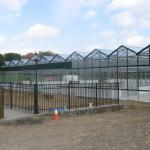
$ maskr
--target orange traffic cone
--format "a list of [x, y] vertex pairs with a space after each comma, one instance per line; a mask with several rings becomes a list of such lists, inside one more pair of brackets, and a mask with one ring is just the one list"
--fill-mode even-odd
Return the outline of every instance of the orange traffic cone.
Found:
[[54, 110], [54, 114], [52, 116], [52, 120], [60, 120], [60, 116], [57, 110], [58, 109]]

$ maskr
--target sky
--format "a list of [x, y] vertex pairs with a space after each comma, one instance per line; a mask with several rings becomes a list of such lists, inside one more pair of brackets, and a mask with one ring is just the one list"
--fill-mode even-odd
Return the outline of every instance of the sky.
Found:
[[79, 51], [86, 52], [91, 51], [96, 48], [101, 49], [109, 49], [113, 50], [122, 45], [136, 46], [140, 47], [144, 47], [150, 43], [150, 0], [0, 0], [0, 53], [14, 52], [24, 54], [29, 52], [44, 51], [50, 50], [57, 53], [62, 54], [68, 54], [74, 51]]

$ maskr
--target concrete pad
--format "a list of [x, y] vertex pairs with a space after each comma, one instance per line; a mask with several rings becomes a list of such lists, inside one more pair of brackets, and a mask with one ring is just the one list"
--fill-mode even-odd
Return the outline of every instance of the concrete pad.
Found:
[[1, 120], [10, 120], [17, 119], [30, 116], [34, 114], [32, 114], [26, 113], [14, 110], [8, 109], [10, 108], [5, 108], [4, 111], [4, 119]]

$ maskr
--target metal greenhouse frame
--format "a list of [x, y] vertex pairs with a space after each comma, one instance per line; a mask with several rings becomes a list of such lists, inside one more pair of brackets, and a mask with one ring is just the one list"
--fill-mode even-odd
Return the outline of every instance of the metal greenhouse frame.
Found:
[[[97, 86], [107, 87], [108, 89], [108, 84], [111, 88], [113, 84], [119, 84], [119, 91], [118, 95], [120, 100], [137, 100], [146, 102], [150, 102], [150, 44], [144, 48], [124, 46], [122, 45], [109, 54], [104, 53], [104, 49], [94, 49], [91, 53], [74, 52], [68, 56], [64, 58], [63, 55], [45, 56], [37, 59], [37, 62], [33, 59], [27, 59], [13, 60], [10, 62], [5, 62], [3, 66], [0, 67], [0, 80], [2, 84], [6, 83], [27, 84], [27, 85], [36, 83], [40, 86], [41, 84], [50, 85], [57, 85], [57, 92], [61, 92], [58, 89], [61, 89], [61, 85], [65, 88], [66, 83], [70, 89], [70, 85], [67, 84], [74, 84], [81, 85], [79, 89], [83, 86], [87, 85], [94, 88], [98, 88]], [[90, 93], [87, 89], [83, 92], [89, 94], [88, 97], [92, 96], [94, 91]], [[77, 92], [81, 96], [82, 94], [74, 90], [74, 96]], [[111, 93], [112, 99], [117, 99], [112, 97], [114, 93]], [[37, 81], [35, 80], [35, 76], [37, 77]], [[98, 95], [97, 91], [96, 89], [97, 97]], [[112, 91], [114, 90], [112, 87]]]

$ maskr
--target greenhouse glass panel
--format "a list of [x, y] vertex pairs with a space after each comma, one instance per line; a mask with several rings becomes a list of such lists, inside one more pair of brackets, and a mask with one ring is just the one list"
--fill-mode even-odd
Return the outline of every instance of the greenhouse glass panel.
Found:
[[20, 59], [20, 60], [17, 65], [17, 66], [21, 66], [26, 65], [29, 60], [30, 59]]
[[138, 65], [150, 65], [150, 46], [149, 46], [145, 48], [138, 53]]
[[64, 58], [57, 54], [51, 59], [53, 60], [49, 61], [52, 63], [57, 62], [64, 62]]

